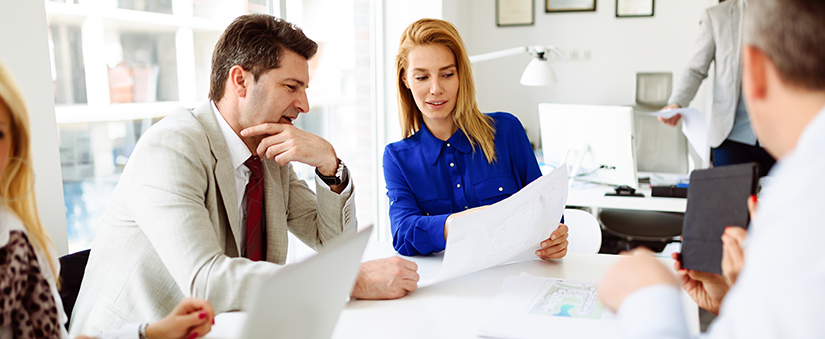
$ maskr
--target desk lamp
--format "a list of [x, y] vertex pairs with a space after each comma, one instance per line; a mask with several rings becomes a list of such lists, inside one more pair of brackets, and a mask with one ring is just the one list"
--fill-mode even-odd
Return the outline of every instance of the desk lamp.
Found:
[[513, 55], [524, 53], [530, 54], [533, 58], [525, 69], [520, 80], [521, 84], [527, 86], [546, 86], [558, 83], [556, 75], [548, 61], [547, 54], [551, 51], [557, 54], [560, 58], [566, 62], [567, 60], [555, 46], [522, 46], [494, 52], [486, 53], [469, 57], [471, 63], [496, 59]]

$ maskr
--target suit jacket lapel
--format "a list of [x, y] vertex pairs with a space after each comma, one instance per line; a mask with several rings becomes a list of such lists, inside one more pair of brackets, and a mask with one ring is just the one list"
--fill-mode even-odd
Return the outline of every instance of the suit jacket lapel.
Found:
[[284, 264], [286, 251], [288, 244], [286, 225], [282, 222], [283, 216], [287, 216], [287, 208], [285, 200], [285, 189], [287, 193], [289, 182], [283, 182], [281, 171], [288, 171], [289, 165], [282, 167], [274, 161], [264, 160], [264, 184], [266, 227], [266, 260], [272, 262], [280, 264]]
[[[214, 173], [217, 182], [220, 195], [223, 201], [231, 231], [238, 253], [240, 252], [242, 242], [237, 197], [234, 175], [231, 159], [227, 145], [219, 126], [211, 106], [211, 101], [207, 101], [205, 104], [195, 109], [193, 114], [203, 127], [209, 140], [211, 150], [216, 162]], [[219, 230], [220, 233], [225, 230]]]

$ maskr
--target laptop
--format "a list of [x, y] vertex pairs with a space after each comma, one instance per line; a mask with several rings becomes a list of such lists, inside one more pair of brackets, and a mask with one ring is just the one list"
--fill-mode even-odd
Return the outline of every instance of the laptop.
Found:
[[241, 339], [274, 338], [319, 338], [327, 339], [331, 337], [339, 316], [349, 297], [356, 280], [360, 267], [360, 262], [373, 227], [369, 227], [356, 234], [343, 235], [316, 255], [302, 262], [288, 265], [260, 283], [256, 292], [249, 295], [244, 310], [247, 314]]

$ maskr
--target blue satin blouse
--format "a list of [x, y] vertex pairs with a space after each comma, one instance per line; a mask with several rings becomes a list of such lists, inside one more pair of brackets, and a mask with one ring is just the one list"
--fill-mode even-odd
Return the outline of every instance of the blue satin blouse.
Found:
[[446, 142], [433, 136], [422, 122], [422, 129], [410, 137], [386, 146], [383, 158], [383, 165], [390, 203], [389, 211], [394, 249], [403, 255], [425, 255], [444, 250], [446, 245], [443, 231], [446, 218], [451, 214], [471, 208], [495, 203], [508, 197], [542, 175], [537, 161], [523, 127], [519, 120], [510, 113], [499, 112], [486, 114], [494, 119], [495, 133], [494, 139], [497, 159], [493, 164], [488, 163], [482, 149], [478, 145], [474, 150], [461, 130], [456, 131]]

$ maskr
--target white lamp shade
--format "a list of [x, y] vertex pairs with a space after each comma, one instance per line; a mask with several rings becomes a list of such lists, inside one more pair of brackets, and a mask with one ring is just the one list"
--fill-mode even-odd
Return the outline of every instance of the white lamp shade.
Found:
[[547, 60], [541, 60], [537, 58], [533, 58], [526, 68], [521, 78], [520, 83], [526, 86], [546, 86], [556, 84], [558, 81], [555, 73]]

